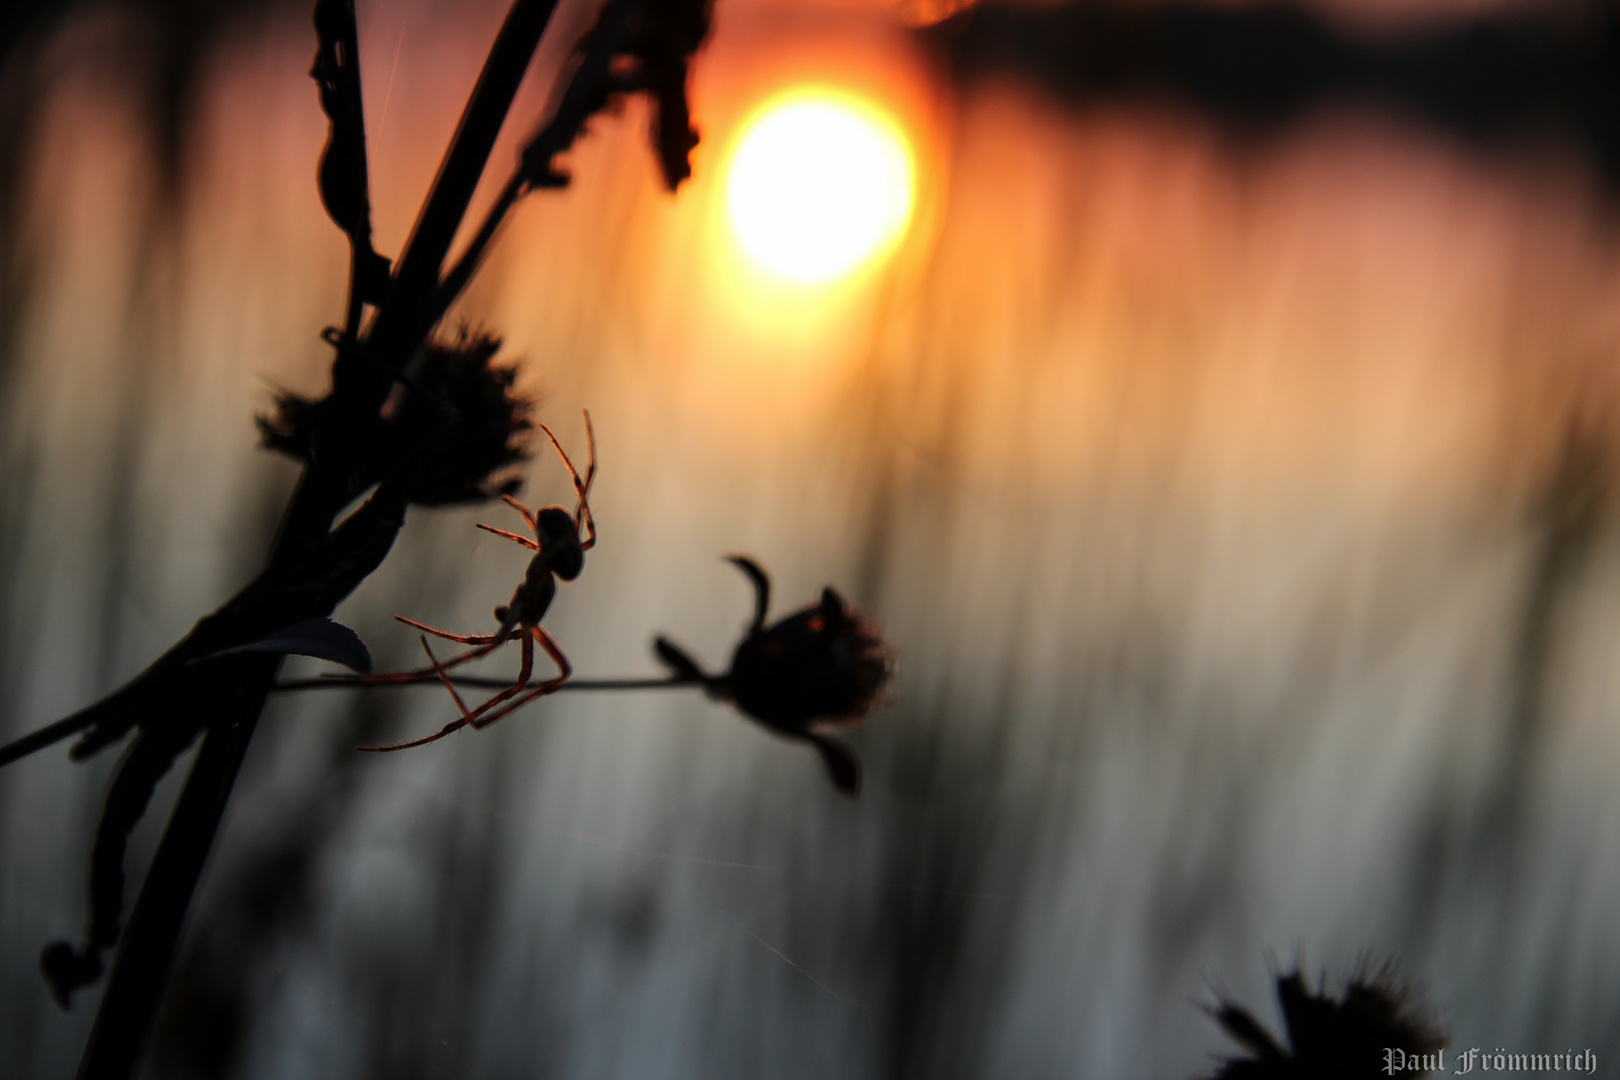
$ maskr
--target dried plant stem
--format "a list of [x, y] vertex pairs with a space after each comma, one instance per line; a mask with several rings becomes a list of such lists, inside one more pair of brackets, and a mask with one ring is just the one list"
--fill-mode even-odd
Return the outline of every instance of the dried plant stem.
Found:
[[[358, 346], [340, 350], [333, 369], [333, 402], [341, 412], [359, 421], [350, 431], [368, 433], [395, 380], [443, 313], [431, 309], [444, 259], [467, 210], [525, 72], [558, 0], [514, 0], [485, 64], [402, 254], [396, 264], [388, 295]], [[327, 468], [307, 468], [288, 514], [284, 536], [291, 540], [327, 529], [333, 516], [359, 492], [349, 490], [347, 464], [359, 451], [364, 435], [333, 439], [324, 455], [340, 459]]]
[[520, 176], [512, 176], [488, 211], [478, 231], [449, 272], [431, 302], [431, 309], [442, 316], [464, 289], [481, 264], [484, 255], [503, 224], [511, 208], [527, 189]]
[[514, 0], [466, 107], [451, 144], [397, 266], [390, 296], [365, 338], [377, 357], [400, 367], [409, 356], [396, 355], [401, 348], [408, 353], [444, 312], [434, 311], [428, 302], [439, 289], [442, 264], [464, 217], [527, 66], [556, 6], [557, 0]]
[[[663, 677], [632, 677], [589, 679], [571, 679], [556, 691], [600, 691], [654, 689], [671, 689], [705, 685], [702, 679], [679, 676]], [[76, 715], [47, 726], [0, 747], [0, 767], [77, 733], [83, 728]], [[339, 678], [315, 678], [275, 682], [269, 688], [268, 693], [366, 688], [363, 684]], [[450, 679], [455, 685], [478, 689], [504, 689], [512, 685], [512, 678], [451, 675]], [[434, 674], [386, 684], [372, 684], [372, 688], [404, 687], [418, 685], [436, 685], [440, 682]]]
[[[238, 697], [237, 707], [208, 729], [120, 939], [120, 944], [78, 1072], [78, 1080], [115, 1080], [133, 1075], [167, 981], [185, 916], [262, 709], [264, 694]], [[274, 679], [282, 660], [280, 656], [255, 656], [244, 662], [238, 685], [245, 692], [253, 682], [265, 686]]]
[[74, 714], [21, 737], [0, 748], [0, 767], [16, 761], [50, 745], [76, 734], [83, 729], [84, 724], [79, 714]]
[[[378, 410], [392, 381], [385, 373], [400, 370], [438, 319], [426, 317], [445, 256], [465, 213], [504, 120], [555, 6], [557, 0], [514, 0], [478, 81], [365, 344], [367, 366], [341, 349], [333, 373], [333, 403], [339, 416], [332, 428], [354, 430], [360, 436], [334, 441], [330, 455], [307, 466], [285, 517], [267, 575], [305, 556], [327, 537], [334, 517], [352, 497], [348, 465], [363, 436], [375, 426]], [[279, 670], [280, 657], [259, 655], [222, 665], [220, 676], [191, 695], [197, 709], [213, 711], [202, 744], [126, 926], [78, 1074], [79, 1080], [126, 1080], [134, 1074], [167, 980], [183, 922], [262, 708]]]
[[591, 49], [585, 54], [554, 114], [525, 146], [521, 164], [509, 179], [460, 257], [447, 273], [428, 307], [436, 319], [442, 317], [477, 271], [486, 252], [516, 201], [532, 188], [547, 183], [552, 160], [574, 143], [589, 116], [597, 109], [609, 83], [611, 62], [622, 28], [637, 0], [610, 0], [599, 19]]

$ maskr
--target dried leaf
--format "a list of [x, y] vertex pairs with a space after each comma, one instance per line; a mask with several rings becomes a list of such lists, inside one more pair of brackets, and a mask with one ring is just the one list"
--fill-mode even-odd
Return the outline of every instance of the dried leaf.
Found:
[[312, 618], [285, 627], [253, 642], [221, 650], [201, 658], [197, 662], [224, 655], [250, 652], [298, 655], [327, 660], [342, 665], [362, 674], [368, 674], [372, 669], [371, 657], [362, 639], [350, 628], [327, 618]]
[[817, 733], [807, 736], [820, 753], [831, 780], [836, 788], [843, 793], [856, 798], [860, 790], [861, 774], [859, 760], [853, 752], [842, 743], [830, 737]]
[[349, 236], [369, 235], [367, 170], [362, 106], [360, 93], [355, 16], [352, 0], [317, 0], [313, 19], [320, 40], [310, 75], [317, 81], [322, 109], [330, 120], [329, 136], [319, 165], [320, 195], [334, 222]]
[[[570, 176], [556, 167], [553, 160], [579, 137], [591, 117], [610, 107], [616, 97], [647, 92], [652, 105], [651, 142], [667, 187], [673, 192], [691, 173], [689, 155], [700, 139], [691, 122], [687, 90], [690, 61], [709, 33], [713, 0], [621, 0], [604, 5], [592, 30], [582, 38], [575, 55], [585, 60], [578, 77], [590, 81], [573, 85], [558, 114], [524, 150], [523, 179], [534, 188], [566, 187]], [[593, 69], [592, 58], [601, 65]]]
[[317, 0], [313, 19], [320, 43], [310, 73], [318, 85], [321, 105], [330, 122], [328, 139], [318, 167], [318, 191], [330, 217], [351, 239], [355, 286], [360, 300], [377, 306], [386, 298], [390, 281], [390, 261], [373, 251], [369, 210], [369, 185], [355, 13], [352, 0]]
[[631, 18], [619, 54], [621, 65], [629, 64], [630, 70], [620, 75], [616, 89], [621, 92], [645, 91], [650, 95], [654, 109], [650, 134], [654, 153], [658, 158], [667, 187], [673, 192], [691, 173], [689, 156], [700, 140], [691, 122], [687, 91], [690, 59], [702, 45], [711, 25], [713, 0], [646, 0]]
[[658, 636], [654, 643], [655, 651], [659, 659], [679, 677], [698, 682], [706, 682], [708, 677], [697, 664], [685, 651], [662, 636]]
[[[65, 941], [51, 943], [40, 955], [40, 969], [61, 1009], [69, 1009], [72, 992], [97, 980], [102, 972], [101, 952], [117, 942], [125, 886], [124, 859], [130, 835], [146, 811], [158, 782], [171, 768], [176, 758], [193, 742], [201, 726], [182, 716], [178, 721], [156, 724], [142, 730], [127, 754], [121, 760], [107, 795], [98, 825], [91, 861], [90, 889], [91, 911], [86, 941], [77, 949]], [[177, 705], [178, 713], [188, 713], [187, 701]]]
[[63, 1011], [70, 1010], [72, 993], [98, 980], [104, 970], [99, 949], [88, 948], [82, 953], [66, 941], [56, 941], [45, 947], [40, 956], [40, 971], [50, 988], [52, 998]]

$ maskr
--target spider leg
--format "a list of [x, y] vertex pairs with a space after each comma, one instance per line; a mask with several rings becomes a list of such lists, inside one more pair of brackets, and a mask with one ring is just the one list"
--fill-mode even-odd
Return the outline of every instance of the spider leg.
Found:
[[[412, 748], [430, 743], [456, 731], [472, 722], [477, 713], [470, 713], [446, 672], [446, 667], [491, 651], [494, 645], [475, 649], [446, 663], [441, 663], [433, 653], [425, 634], [420, 640], [432, 666], [431, 671], [436, 674], [455, 702], [462, 716], [447, 724], [437, 732], [417, 739], [397, 744], [383, 745], [357, 746], [355, 750], [369, 752], [389, 752]], [[526, 658], [533, 656], [526, 637], [525, 648]], [[482, 712], [487, 705], [477, 711]]]
[[594, 434], [594, 428], [588, 410], [582, 410], [587, 437], [589, 458], [587, 471], [583, 484], [579, 484], [577, 474], [574, 478], [576, 482], [576, 488], [582, 499], [587, 496], [593, 484], [597, 469], [596, 441]]
[[[438, 637], [464, 644], [483, 646], [494, 646], [505, 642], [515, 636], [510, 634], [480, 635], [458, 635], [434, 628], [426, 624], [401, 616], [395, 616], [396, 620]], [[470, 658], [470, 655], [461, 659]]]
[[488, 655], [513, 637], [498, 635], [478, 637], [462, 637], [449, 635], [403, 617], [397, 617], [401, 621], [425, 631], [457, 641], [475, 644], [475, 648], [441, 662], [436, 661], [432, 667], [393, 672], [385, 672], [360, 676], [331, 676], [334, 681], [366, 686], [406, 684], [429, 680], [444, 671]]
[[596, 446], [593, 427], [587, 410], [583, 410], [589, 449], [589, 461], [586, 476], [582, 479], [558, 440], [547, 425], [541, 424], [541, 428], [558, 453], [570, 475], [579, 500], [575, 516], [576, 529], [584, 533], [581, 542], [581, 550], [588, 550], [595, 544], [596, 534], [593, 517], [588, 506], [589, 491], [597, 471]]
[[576, 528], [583, 532], [581, 543], [582, 550], [588, 550], [593, 547], [596, 540], [596, 531], [593, 514], [588, 506], [588, 496], [597, 471], [596, 441], [594, 435], [594, 429], [587, 409], [582, 411], [588, 440], [589, 462], [583, 488], [577, 488], [579, 495], [579, 507], [576, 513]]
[[436, 733], [413, 740], [396, 744], [359, 746], [355, 747], [356, 751], [369, 752], [391, 752], [415, 747], [436, 741], [466, 725], [466, 721], [459, 719], [449, 723]]
[[542, 692], [550, 693], [569, 679], [573, 670], [570, 663], [560, 649], [555, 640], [547, 631], [537, 625], [531, 629], [534, 637], [560, 670], [558, 676], [542, 685]]
[[559, 455], [571, 477], [577, 493], [582, 488], [582, 482], [576, 470], [566, 452], [561, 446], [559, 441], [548, 425], [542, 423], [540, 427]]
[[533, 664], [533, 643], [531, 637], [525, 633], [521, 640], [521, 666], [516, 680], [512, 686], [495, 695], [469, 714], [464, 711], [464, 719], [478, 730], [492, 722], [494, 718], [485, 718], [486, 714], [525, 689], [530, 681]]
[[493, 713], [483, 717], [482, 723], [487, 726], [532, 702], [555, 691], [572, 676], [572, 667], [552, 637], [540, 627], [536, 626], [531, 632], [559, 669], [559, 675], [530, 690]]
[[465, 704], [450, 679], [444, 668], [433, 653], [430, 646], [426, 635], [420, 635], [420, 641], [434, 671], [442, 684], [452, 697], [463, 719], [470, 722], [471, 717]]
[[503, 500], [520, 514], [532, 532], [539, 536], [536, 520], [532, 512], [525, 505], [509, 495], [502, 495]]
[[482, 718], [482, 722], [486, 726], [502, 719], [533, 701], [552, 692], [555, 688], [548, 682], [540, 686], [529, 690], [518, 698], [505, 704], [502, 708]]
[[[506, 638], [471, 651], [446, 663], [441, 663], [433, 653], [424, 634], [420, 641], [432, 666], [430, 670], [438, 677], [456, 704], [461, 716], [447, 724], [437, 732], [417, 739], [397, 744], [357, 746], [355, 750], [369, 752], [391, 752], [415, 747], [436, 741], [470, 724], [477, 728], [494, 721], [490, 719], [479, 722], [479, 717], [492, 707], [516, 694], [526, 686], [532, 666], [533, 652], [531, 640], [526, 634], [522, 640], [523, 664], [516, 684], [470, 712], [446, 673], [446, 668], [484, 654], [510, 638]], [[409, 673], [396, 673], [396, 677]]]
[[514, 533], [480, 523], [475, 527], [513, 541], [529, 549], [537, 552], [541, 550], [541, 545], [534, 541]]

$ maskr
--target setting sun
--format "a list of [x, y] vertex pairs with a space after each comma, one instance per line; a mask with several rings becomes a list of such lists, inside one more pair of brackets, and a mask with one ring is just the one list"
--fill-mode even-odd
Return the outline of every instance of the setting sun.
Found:
[[913, 204], [914, 169], [907, 139], [891, 119], [866, 104], [830, 91], [800, 91], [766, 107], [742, 129], [728, 175], [726, 196], [730, 222], [741, 247], [766, 272], [799, 284], [827, 283], [890, 251], [906, 230]]

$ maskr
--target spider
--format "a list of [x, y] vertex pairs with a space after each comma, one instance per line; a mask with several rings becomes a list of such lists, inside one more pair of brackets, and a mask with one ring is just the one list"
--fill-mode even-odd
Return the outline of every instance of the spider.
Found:
[[[572, 515], [562, 506], [549, 506], [533, 511], [511, 496], [502, 496], [505, 502], [520, 514], [536, 540], [479, 522], [478, 527], [536, 552], [509, 603], [493, 610], [500, 627], [490, 635], [457, 635], [402, 616], [395, 618], [424, 632], [420, 640], [432, 667], [363, 677], [356, 682], [374, 685], [415, 680], [435, 674], [453, 698], [461, 715], [435, 733], [399, 744], [356, 747], [365, 752], [391, 752], [431, 743], [469, 724], [479, 730], [531, 702], [556, 690], [572, 675], [572, 667], [550, 634], [539, 625], [557, 592], [556, 578], [572, 582], [583, 571], [584, 553], [596, 544], [596, 529], [587, 498], [597, 470], [594, 433], [588, 411], [584, 413], [590, 460], [583, 480], [549, 427], [540, 426], [567, 468], [579, 501]], [[512, 639], [521, 642], [521, 667], [514, 683], [470, 711], [448, 677], [447, 670], [490, 654]], [[558, 667], [559, 675], [530, 688], [536, 642]], [[466, 652], [441, 662], [432, 651], [427, 634], [473, 647]]]

